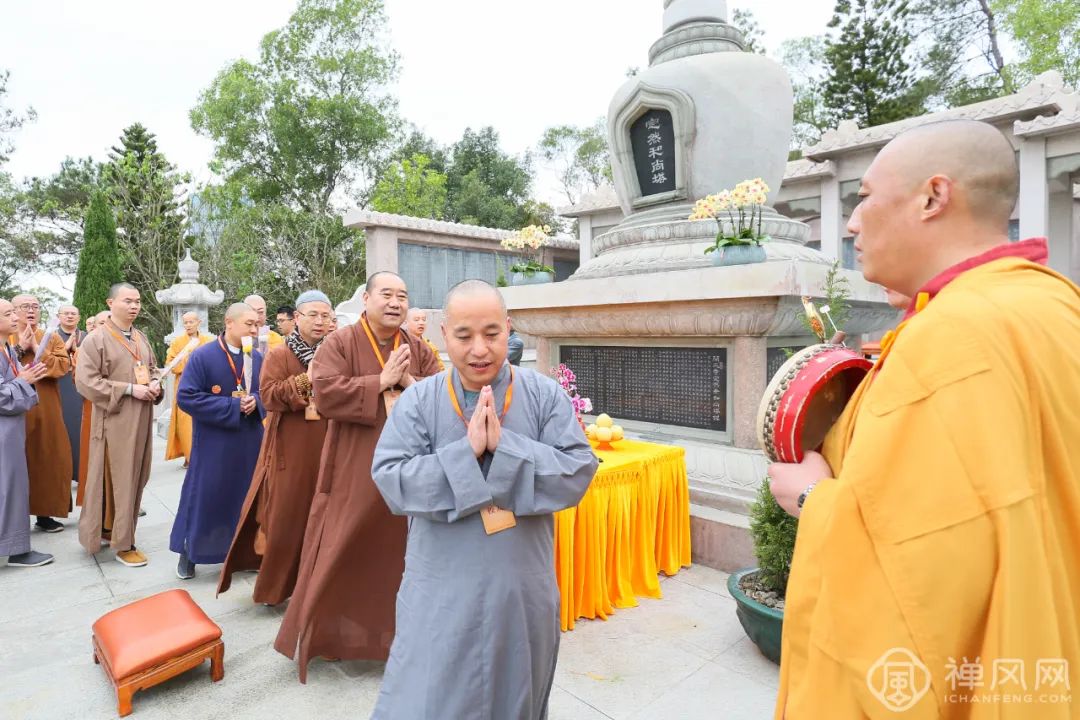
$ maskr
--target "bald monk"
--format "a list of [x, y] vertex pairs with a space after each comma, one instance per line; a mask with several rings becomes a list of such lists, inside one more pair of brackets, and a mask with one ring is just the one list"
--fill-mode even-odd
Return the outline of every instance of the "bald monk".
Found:
[[[1043, 265], [1048, 254], [1044, 238], [1009, 244], [1006, 228], [1017, 197], [1018, 172], [1011, 143], [992, 126], [972, 121], [952, 121], [923, 126], [898, 136], [880, 152], [862, 179], [861, 202], [848, 222], [867, 279], [916, 299], [899, 328], [882, 341], [882, 355], [825, 441], [823, 454], [809, 453], [802, 464], [770, 466], [771, 488], [780, 506], [800, 520], [785, 610], [781, 674], [775, 718], [858, 718], [1006, 718], [1075, 719], [1075, 705], [1042, 703], [1038, 697], [1056, 693], [1044, 683], [1031, 702], [971, 701], [976, 695], [1025, 693], [1018, 677], [992, 687], [995, 660], [1022, 662], [1025, 686], [1031, 693], [1039, 663], [1068, 664], [1057, 691], [1080, 681], [1080, 355], [1080, 288]], [[985, 667], [984, 686], [957, 685], [957, 668], [970, 661]]]
[[267, 321], [267, 305], [265, 299], [258, 295], [253, 294], [244, 298], [243, 302], [253, 309], [257, 315], [259, 324], [257, 338], [259, 351], [264, 357], [270, 348], [277, 347], [284, 343], [283, 337], [268, 326]]
[[420, 308], [410, 308], [407, 314], [406, 330], [412, 335], [423, 340], [431, 350], [435, 356], [440, 371], [445, 369], [444, 364], [440, 358], [438, 349], [425, 335], [427, 327], [428, 317], [426, 311]]
[[379, 438], [372, 469], [374, 480], [392, 512], [410, 518], [405, 572], [398, 598], [398, 627], [373, 719], [417, 718], [454, 720], [468, 718], [546, 719], [559, 646], [559, 593], [555, 576], [553, 512], [578, 505], [599, 464], [578, 422], [568, 395], [554, 380], [531, 370], [514, 368], [507, 362], [509, 322], [500, 291], [480, 280], [469, 280], [455, 286], [446, 297], [443, 333], [453, 369], [407, 389]]
[[72, 508], [71, 484], [74, 474], [70, 442], [64, 420], [59, 381], [71, 371], [72, 363], [64, 342], [56, 332], [46, 332], [38, 327], [41, 307], [36, 297], [20, 294], [11, 300], [16, 309], [17, 327], [7, 340], [13, 345], [22, 363], [42, 362], [47, 368], [46, 376], [35, 384], [39, 403], [26, 414], [26, 456], [30, 481], [30, 513], [36, 516], [35, 528], [50, 533], [61, 532], [65, 526], [53, 518], [66, 518]]
[[192, 426], [191, 417], [180, 409], [176, 399], [176, 394], [191, 351], [186, 349], [193, 339], [201, 346], [214, 341], [214, 336], [200, 331], [201, 320], [197, 312], [186, 312], [181, 317], [184, 333], [176, 337], [167, 350], [166, 365], [182, 354], [183, 358], [171, 370], [174, 380], [173, 400], [171, 408], [165, 459], [170, 460], [184, 457], [183, 467], [187, 468], [190, 464], [192, 439]]
[[115, 560], [129, 567], [144, 567], [149, 560], [134, 544], [141, 497], [150, 474], [152, 445], [153, 406], [163, 398], [152, 346], [144, 334], [133, 326], [141, 310], [141, 295], [135, 287], [127, 283], [118, 283], [111, 287], [106, 301], [110, 308], [109, 315], [83, 343], [74, 380], [79, 393], [93, 404], [88, 468], [79, 523], [79, 540], [88, 553], [97, 554], [104, 542], [116, 551]]
[[274, 648], [293, 659], [299, 646], [300, 680], [306, 682], [307, 664], [312, 655], [343, 659], [386, 660], [394, 634], [395, 597], [405, 564], [406, 520], [391, 514], [371, 479], [372, 454], [390, 408], [403, 390], [422, 378], [438, 373], [436, 361], [426, 344], [401, 330], [409, 307], [406, 283], [395, 273], [379, 272], [369, 277], [363, 297], [365, 311], [360, 321], [330, 334], [319, 349], [311, 379], [319, 413], [329, 419], [317, 487], [306, 529], [297, 583]]
[[78, 393], [74, 384], [74, 366], [77, 361], [78, 349], [87, 334], [78, 328], [80, 313], [77, 307], [69, 304], [59, 307], [58, 314], [59, 325], [56, 331], [63, 343], [72, 364], [72, 369], [57, 381], [61, 397], [63, 418], [69, 441], [72, 457], [72, 476], [70, 480], [74, 483], [78, 478], [78, 469], [81, 463], [80, 450], [81, 426], [86, 402]]

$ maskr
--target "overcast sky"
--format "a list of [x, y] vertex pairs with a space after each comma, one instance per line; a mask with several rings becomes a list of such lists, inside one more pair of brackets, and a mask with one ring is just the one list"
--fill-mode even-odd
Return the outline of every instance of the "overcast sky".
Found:
[[[239, 57], [255, 58], [260, 37], [287, 22], [296, 0], [189, 0], [181, 4], [147, 0], [38, 0], [4, 4], [0, 26], [0, 69], [10, 69], [10, 107], [34, 106], [40, 117], [15, 137], [16, 151], [6, 169], [17, 178], [53, 173], [66, 155], [103, 158], [124, 127], [138, 120], [159, 136], [159, 147], [181, 168], [205, 180], [212, 144], [194, 133], [188, 121], [189, 110], [220, 69]], [[517, 154], [534, 147], [545, 127], [566, 123], [586, 125], [605, 114], [609, 100], [630, 66], [646, 67], [648, 47], [660, 36], [663, 0], [549, 0], [529, 3], [518, 0], [387, 0], [391, 42], [401, 56], [401, 73], [396, 89], [402, 115], [442, 143], [455, 142], [466, 127], [495, 126], [507, 151]], [[773, 1], [765, 3], [736, 2], [735, 7], [751, 7], [766, 34], [766, 46], [774, 50], [783, 39], [824, 31], [834, 0]], [[543, 176], [534, 191], [543, 199], [564, 204], [552, 183]]]

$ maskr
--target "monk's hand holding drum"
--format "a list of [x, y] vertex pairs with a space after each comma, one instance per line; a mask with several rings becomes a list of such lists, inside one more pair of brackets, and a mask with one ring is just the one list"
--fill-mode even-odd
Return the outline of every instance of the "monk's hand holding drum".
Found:
[[818, 482], [832, 477], [832, 470], [823, 456], [816, 452], [807, 452], [802, 462], [797, 464], [787, 463], [774, 463], [769, 466], [770, 489], [778, 504], [790, 515], [797, 517], [802, 513], [799, 501], [800, 496], [807, 495]]

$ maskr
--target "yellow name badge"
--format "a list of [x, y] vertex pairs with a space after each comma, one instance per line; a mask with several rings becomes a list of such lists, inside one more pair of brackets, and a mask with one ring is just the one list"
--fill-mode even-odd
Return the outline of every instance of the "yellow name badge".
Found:
[[151, 381], [149, 367], [141, 363], [135, 365], [134, 370], [135, 384], [140, 385], [149, 385], [150, 381]]
[[247, 394], [247, 392], [243, 390], [236, 390], [231, 393], [232, 398], [244, 398]]
[[486, 534], [491, 535], [512, 528], [516, 526], [516, 517], [511, 511], [499, 508], [493, 505], [482, 510], [481, 515]]

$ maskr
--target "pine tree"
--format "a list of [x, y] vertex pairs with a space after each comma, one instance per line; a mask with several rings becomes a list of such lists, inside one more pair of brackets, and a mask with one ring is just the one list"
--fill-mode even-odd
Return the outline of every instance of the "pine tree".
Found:
[[833, 126], [846, 119], [853, 119], [863, 128], [899, 120], [920, 114], [924, 111], [911, 69], [905, 56], [913, 40], [904, 27], [909, 10], [905, 0], [838, 0], [829, 27], [840, 28], [840, 36], [827, 42], [825, 56], [828, 74], [824, 86], [825, 104]]
[[139, 164], [150, 158], [154, 163], [163, 165], [167, 164], [159, 152], [156, 140], [156, 136], [140, 123], [135, 123], [124, 129], [120, 147], [112, 146], [109, 157], [111, 162], [116, 164], [129, 154], [133, 154]]
[[86, 318], [107, 308], [105, 302], [111, 285], [122, 281], [121, 261], [117, 244], [115, 223], [103, 193], [97, 191], [91, 199], [85, 221], [84, 242], [80, 255], [74, 290], [73, 303], [79, 309], [82, 316]]

